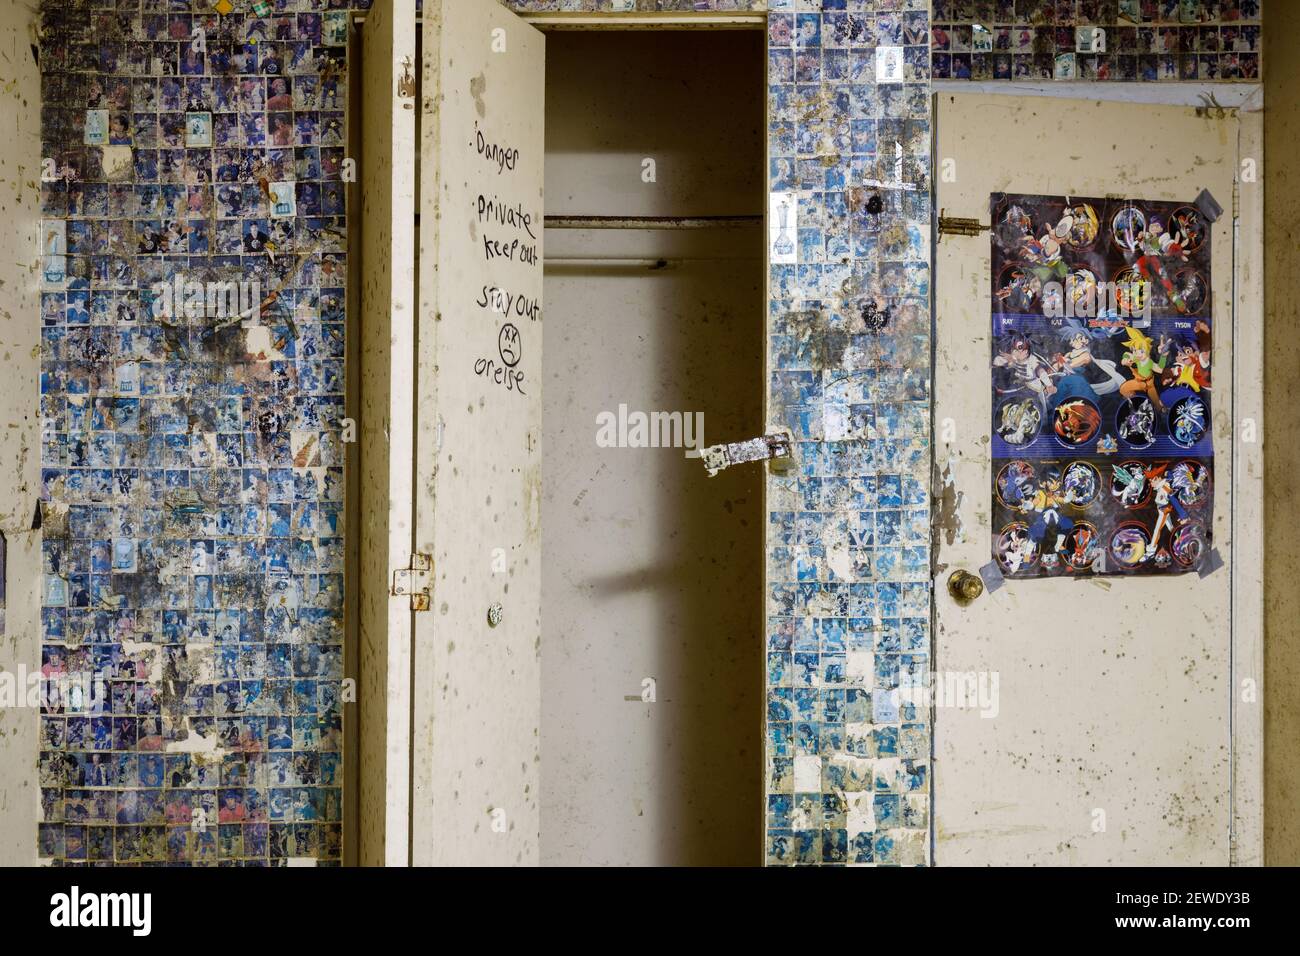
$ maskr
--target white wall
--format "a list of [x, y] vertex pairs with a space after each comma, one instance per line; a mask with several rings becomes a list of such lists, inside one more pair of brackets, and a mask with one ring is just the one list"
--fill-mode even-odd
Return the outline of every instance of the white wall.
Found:
[[[0, 528], [8, 542], [7, 602], [4, 633], [0, 638], [0, 671], [33, 673], [40, 665], [40, 534], [30, 530], [39, 490], [40, 431], [39, 424], [39, 280], [36, 268], [40, 167], [40, 83], [38, 67], [31, 50], [36, 12], [23, 3], [12, 0], [0, 6], [0, 221], [0, 346]], [[0, 865], [29, 865], [37, 861], [36, 838], [40, 805], [37, 778], [39, 714], [30, 708], [0, 708]]]

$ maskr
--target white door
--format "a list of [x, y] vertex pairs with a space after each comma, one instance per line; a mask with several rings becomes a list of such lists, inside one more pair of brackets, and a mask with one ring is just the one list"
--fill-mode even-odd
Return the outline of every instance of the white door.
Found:
[[[964, 607], [948, 591], [949, 576], [960, 569], [975, 574], [991, 562], [1004, 517], [994, 498], [995, 438], [993, 377], [1008, 372], [1008, 342], [990, 341], [992, 288], [1004, 288], [1006, 276], [991, 276], [991, 234], [939, 237], [936, 257], [935, 472], [935, 672], [977, 674], [984, 680], [984, 706], [947, 706], [959, 702], [935, 693], [935, 862], [939, 865], [1040, 864], [1228, 864], [1230, 816], [1230, 541], [1233, 247], [1232, 205], [1237, 152], [1237, 115], [1202, 117], [1190, 108], [1027, 97], [940, 94], [937, 98], [936, 211], [988, 224], [993, 194], [1094, 197], [1109, 210], [1124, 201], [1190, 203], [1206, 188], [1226, 210], [1210, 229], [1212, 289], [1203, 314], [1212, 314], [1213, 547], [1225, 564], [1211, 573], [1094, 575], [1055, 568], [1047, 577], [1007, 579]], [[1121, 438], [1117, 454], [1098, 457], [1102, 496], [1116, 491], [1112, 464], [1123, 464], [1129, 447]], [[1031, 346], [1049, 365], [1072, 349], [1064, 333]], [[1039, 553], [1055, 552], [1062, 525], [1053, 519], [1037, 531]], [[1052, 371], [1030, 367], [1022, 376], [1033, 405]], [[1118, 379], [1134, 378], [1112, 341]], [[1058, 513], [1081, 523], [1089, 512], [1062, 504]], [[1098, 242], [1106, 242], [1109, 213], [1101, 213]], [[1107, 368], [1093, 367], [1099, 389], [1106, 389]], [[1050, 281], [1050, 275], [1024, 270], [1022, 279]], [[1041, 414], [1051, 440], [1051, 404]], [[1101, 528], [1102, 555], [1111, 531]], [[1196, 334], [1187, 321], [1184, 342]]]
[[541, 407], [544, 36], [493, 0], [424, 0], [418, 366], [413, 408], [416, 434], [415, 551], [433, 559], [429, 609], [414, 615], [412, 859], [417, 864], [515, 865], [537, 863], [540, 695]]

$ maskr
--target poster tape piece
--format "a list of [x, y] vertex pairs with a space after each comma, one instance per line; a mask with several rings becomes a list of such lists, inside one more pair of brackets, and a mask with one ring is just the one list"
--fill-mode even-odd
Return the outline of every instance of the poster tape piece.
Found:
[[1217, 222], [1224, 212], [1222, 207], [1207, 189], [1202, 190], [1195, 201], [1195, 205], [1211, 223]]
[[1208, 554], [1198, 570], [1199, 578], [1204, 578], [1211, 574], [1215, 571], [1224, 566], [1224, 562], [1220, 553], [1217, 548], [1213, 548]]
[[989, 593], [995, 592], [1005, 583], [1005, 579], [1003, 575], [1000, 567], [996, 561], [991, 561], [979, 569], [979, 575]]

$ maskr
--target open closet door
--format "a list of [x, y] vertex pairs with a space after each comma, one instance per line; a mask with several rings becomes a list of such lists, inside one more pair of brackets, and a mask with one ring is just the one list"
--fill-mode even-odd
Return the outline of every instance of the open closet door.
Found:
[[544, 36], [492, 0], [424, 0], [417, 404], [416, 551], [433, 561], [428, 611], [416, 613], [413, 745], [412, 859], [417, 864], [521, 865], [538, 862], [540, 665], [542, 244], [544, 112]]
[[359, 646], [357, 707], [359, 714], [358, 858], [363, 865], [407, 865], [410, 857], [410, 737], [412, 613], [410, 599], [391, 595], [396, 576], [409, 566], [412, 547], [415, 349], [415, 224], [413, 219], [415, 175], [415, 0], [388, 0], [374, 5], [361, 29], [362, 131], [358, 171], [363, 258], [360, 304], [360, 426], [359, 527], [347, 533], [359, 535]]

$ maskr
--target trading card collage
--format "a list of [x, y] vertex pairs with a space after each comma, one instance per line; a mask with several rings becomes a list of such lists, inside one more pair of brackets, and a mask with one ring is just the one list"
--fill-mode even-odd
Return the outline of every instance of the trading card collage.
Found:
[[931, 39], [932, 74], [935, 79], [1024, 81], [1028, 80], [1153, 82], [1174, 81], [1257, 82], [1262, 74], [1262, 0], [934, 0]]
[[58, 2], [42, 4], [42, 456], [41, 855], [59, 865], [339, 863], [342, 853], [343, 523], [344, 320], [347, 265], [345, 108], [352, 15], [370, 1], [317, 3], [306, 0]]

